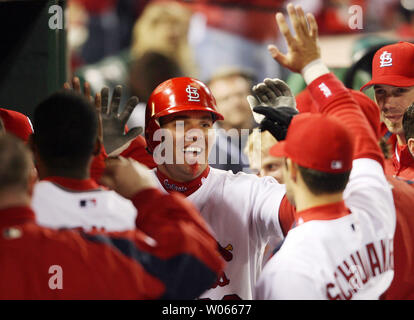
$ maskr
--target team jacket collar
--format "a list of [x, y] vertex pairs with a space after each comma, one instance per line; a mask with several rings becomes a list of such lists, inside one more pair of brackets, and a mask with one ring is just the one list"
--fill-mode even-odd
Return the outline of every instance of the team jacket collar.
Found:
[[210, 171], [210, 167], [208, 166], [203, 172], [203, 173], [195, 179], [189, 182], [184, 183], [175, 181], [168, 177], [162, 173], [157, 168], [156, 174], [161, 184], [167, 192], [171, 193], [173, 191], [179, 192], [185, 195], [185, 196], [189, 196], [200, 188], [204, 181], [204, 180], [208, 175]]
[[52, 176], [42, 179], [42, 181], [49, 181], [54, 183], [67, 189], [68, 189], [76, 191], [87, 191], [100, 189], [100, 187], [94, 180], [90, 179], [77, 179], [61, 177], [53, 176]]
[[332, 220], [340, 218], [345, 216], [351, 213], [349, 209], [345, 205], [344, 201], [340, 201], [332, 204], [323, 205], [300, 211], [295, 213], [296, 224], [299, 225], [309, 221], [316, 220]]
[[14, 207], [2, 209], [0, 211], [0, 226], [20, 225], [24, 223], [31, 222], [35, 222], [35, 214], [33, 210], [29, 207], [25, 206], [17, 206], [19, 207]]
[[414, 159], [409, 150], [408, 145], [403, 145], [405, 146], [401, 146], [397, 147], [399, 153], [399, 157], [397, 158], [395, 154], [393, 156], [392, 161], [393, 159], [393, 164], [397, 172], [406, 167], [413, 167], [414, 165]]

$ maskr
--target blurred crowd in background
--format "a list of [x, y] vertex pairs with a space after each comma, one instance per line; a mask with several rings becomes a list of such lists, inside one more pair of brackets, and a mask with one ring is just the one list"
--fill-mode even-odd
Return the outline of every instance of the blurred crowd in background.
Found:
[[[68, 19], [68, 37], [70, 74], [90, 83], [93, 91], [99, 91], [104, 85], [113, 88], [120, 83], [124, 88], [123, 100], [132, 95], [139, 97], [140, 103], [129, 120], [129, 127], [144, 126], [145, 104], [150, 94], [157, 85], [169, 78], [180, 76], [192, 76], [208, 84], [217, 100], [219, 110], [227, 120], [221, 125], [227, 129], [252, 129], [255, 125], [245, 98], [249, 93], [252, 84], [267, 78], [280, 78], [288, 83], [296, 96], [306, 87], [300, 75], [290, 73], [275, 62], [267, 50], [268, 44], [276, 44], [283, 53], [285, 47], [275, 21], [275, 12], [284, 11], [288, 1], [276, 0], [183, 0], [179, 1], [157, 0], [69, 0], [67, 5]], [[414, 0], [318, 0], [312, 1], [298, 0], [291, 2], [302, 6], [305, 12], [311, 12], [317, 17], [323, 61], [349, 87], [357, 90], [370, 79], [372, 58], [376, 50], [385, 45], [403, 40], [414, 41]], [[363, 28], [350, 28], [350, 21], [356, 22]], [[241, 167], [237, 171], [243, 167], [243, 154], [241, 154]], [[361, 10], [352, 9], [356, 4]], [[373, 97], [369, 89], [366, 94]]]

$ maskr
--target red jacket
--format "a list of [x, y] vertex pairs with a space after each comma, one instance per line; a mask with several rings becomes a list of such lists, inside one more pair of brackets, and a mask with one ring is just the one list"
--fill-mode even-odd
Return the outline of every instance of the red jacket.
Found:
[[414, 300], [414, 219], [413, 210], [414, 188], [404, 181], [393, 177], [388, 176], [387, 179], [393, 186], [393, 194], [396, 210], [397, 220], [396, 229], [394, 237], [394, 278], [389, 288], [383, 297], [386, 300]]
[[197, 211], [180, 194], [161, 194], [158, 190], [148, 189], [137, 194], [132, 200], [139, 211], [140, 230], [117, 233], [86, 233], [74, 230], [54, 230], [36, 225], [33, 211], [27, 207], [17, 207], [0, 210], [0, 299], [191, 299], [196, 298], [214, 283], [224, 264], [218, 253], [216, 242], [207, 230]]

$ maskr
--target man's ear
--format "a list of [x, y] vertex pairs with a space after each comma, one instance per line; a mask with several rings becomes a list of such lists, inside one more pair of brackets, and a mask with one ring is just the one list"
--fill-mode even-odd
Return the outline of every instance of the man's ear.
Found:
[[286, 158], [287, 164], [287, 166], [289, 174], [291, 180], [296, 183], [297, 182], [297, 178], [298, 172], [297, 164], [291, 161], [292, 160], [288, 158], [287, 160]]
[[101, 140], [98, 138], [97, 137], [95, 144], [93, 152], [94, 157], [95, 156], [99, 155], [103, 144]]
[[413, 157], [414, 157], [414, 138], [409, 138], [407, 142], [408, 147], [410, 152]]

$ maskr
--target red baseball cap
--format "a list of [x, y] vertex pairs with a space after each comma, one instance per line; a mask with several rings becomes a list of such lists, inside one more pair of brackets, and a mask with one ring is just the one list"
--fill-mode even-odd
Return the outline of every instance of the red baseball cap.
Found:
[[19, 112], [7, 109], [0, 108], [0, 117], [3, 121], [6, 132], [13, 134], [24, 141], [28, 141], [29, 137], [33, 132], [32, 125], [28, 117], [23, 114]]
[[372, 80], [360, 88], [361, 91], [366, 88], [373, 85], [377, 84], [392, 85], [390, 86], [405, 87], [414, 86], [414, 70], [413, 66], [414, 60], [414, 44], [407, 42], [398, 42], [398, 43], [385, 46], [378, 50], [375, 54], [372, 63]]
[[286, 139], [278, 143], [271, 148], [269, 154], [275, 157], [285, 157], [289, 158], [294, 162], [303, 167], [329, 173], [343, 173], [352, 170], [353, 152], [353, 141], [351, 136], [343, 125], [338, 120], [333, 117], [321, 114], [304, 113], [298, 115], [293, 118], [287, 132]]

